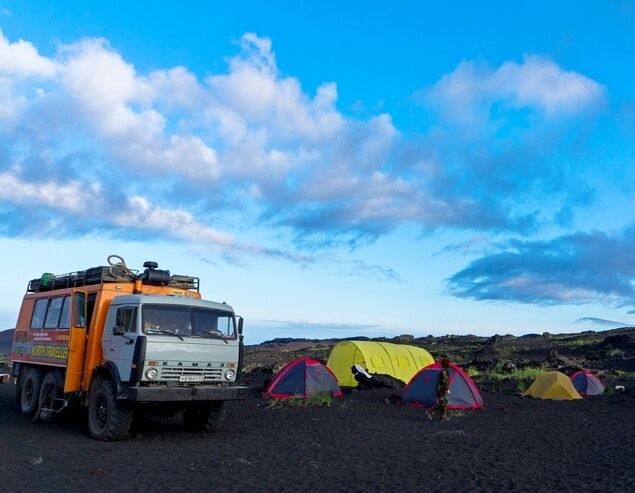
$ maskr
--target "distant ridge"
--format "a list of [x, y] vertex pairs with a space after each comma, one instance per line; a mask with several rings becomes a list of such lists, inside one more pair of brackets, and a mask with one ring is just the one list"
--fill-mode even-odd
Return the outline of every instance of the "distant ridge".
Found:
[[9, 355], [11, 351], [13, 337], [14, 329], [9, 329], [0, 332], [0, 356], [5, 355]]
[[459, 339], [468, 339], [472, 341], [487, 341], [497, 337], [503, 337], [507, 339], [529, 339], [545, 337], [552, 337], [583, 338], [586, 336], [594, 336], [594, 338], [601, 338], [632, 331], [635, 327], [631, 326], [626, 326], [618, 328], [601, 330], [587, 330], [578, 332], [564, 333], [553, 333], [549, 332], [539, 333], [529, 333], [518, 336], [507, 334], [501, 336], [497, 334], [493, 336], [479, 336], [471, 334], [465, 334], [461, 335], [449, 334], [438, 336], [429, 335], [427, 336], [415, 337], [411, 335], [404, 334], [391, 337], [378, 337], [372, 338], [364, 336], [357, 336], [338, 338], [327, 338], [323, 339], [311, 338], [284, 338], [280, 337], [251, 345], [252, 346], [280, 345], [298, 343], [316, 343], [334, 344], [342, 341], [355, 340], [359, 341], [394, 342], [404, 343], [407, 342], [424, 342], [432, 340]]
[[[485, 342], [496, 336], [457, 335], [448, 334], [447, 335], [435, 336], [430, 335], [421, 337], [415, 337], [411, 335], [400, 335], [390, 338], [383, 337], [373, 338], [362, 336], [356, 336], [352, 337], [319, 339], [315, 338], [277, 338], [248, 346], [258, 347], [275, 346], [293, 344], [329, 344], [333, 345], [342, 341], [353, 340], [385, 342], [412, 343], [424, 343], [434, 340], [444, 340], [449, 339], [462, 340], [481, 341]], [[635, 327], [622, 327], [620, 328], [610, 329], [598, 331], [592, 330], [588, 330], [575, 333], [550, 333], [546, 332], [542, 334], [534, 333], [530, 333], [520, 336], [514, 336], [509, 334], [502, 336], [508, 339], [528, 339], [544, 337], [560, 337], [581, 338], [592, 335], [596, 338], [607, 337], [620, 334], [625, 332], [632, 331]], [[5, 355], [9, 355], [11, 350], [14, 329], [8, 329], [0, 332], [0, 356]]]

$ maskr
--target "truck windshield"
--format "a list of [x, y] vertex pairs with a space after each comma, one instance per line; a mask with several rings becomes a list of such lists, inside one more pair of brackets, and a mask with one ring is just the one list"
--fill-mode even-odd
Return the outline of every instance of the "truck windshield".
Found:
[[229, 313], [210, 309], [190, 307], [177, 305], [162, 305], [144, 304], [142, 311], [142, 322], [143, 332], [147, 334], [166, 335], [174, 334], [183, 337], [220, 338], [235, 338], [234, 316]]

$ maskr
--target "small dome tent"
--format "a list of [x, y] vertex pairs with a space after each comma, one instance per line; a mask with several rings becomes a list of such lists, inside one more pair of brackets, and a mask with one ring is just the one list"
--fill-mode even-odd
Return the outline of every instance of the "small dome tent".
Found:
[[522, 395], [541, 399], [564, 400], [573, 400], [582, 398], [573, 385], [569, 377], [562, 373], [557, 371], [550, 371], [537, 377], [532, 384]]
[[[404, 389], [401, 402], [405, 404], [417, 405], [431, 408], [437, 404], [436, 386], [442, 363], [435, 363], [425, 367], [415, 374]], [[448, 400], [448, 409], [477, 409], [483, 406], [483, 400], [479, 390], [469, 375], [456, 365], [450, 364], [449, 368], [450, 380]]]
[[305, 398], [312, 394], [323, 392], [330, 392], [333, 397], [340, 397], [342, 393], [337, 383], [337, 379], [330, 369], [320, 362], [309, 358], [299, 358], [288, 363], [275, 374], [267, 388], [263, 393], [263, 397], [282, 398], [286, 398], [300, 396]]
[[604, 394], [605, 388], [605, 384], [598, 376], [587, 370], [581, 370], [573, 373], [570, 377], [572, 384], [581, 396], [596, 395]]
[[415, 346], [383, 342], [363, 341], [341, 341], [332, 348], [327, 364], [336, 376], [339, 386], [354, 387], [358, 385], [351, 371], [351, 367], [356, 364], [360, 365], [372, 374], [385, 374], [407, 383], [417, 371], [434, 362], [434, 358], [425, 349]]

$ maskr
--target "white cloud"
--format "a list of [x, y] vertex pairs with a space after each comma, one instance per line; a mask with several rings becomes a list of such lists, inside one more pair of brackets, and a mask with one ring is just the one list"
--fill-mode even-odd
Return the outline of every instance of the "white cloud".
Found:
[[436, 85], [424, 92], [426, 103], [438, 108], [446, 120], [467, 125], [479, 124], [491, 117], [490, 111], [495, 104], [501, 104], [509, 109], [528, 108], [540, 111], [550, 117], [583, 113], [601, 103], [604, 96], [604, 90], [601, 85], [579, 73], [564, 70], [552, 61], [536, 56], [526, 56], [522, 64], [507, 61], [494, 71], [480, 62], [463, 62], [458, 65], [455, 71], [442, 77]]
[[125, 210], [112, 216], [113, 223], [119, 226], [130, 228], [164, 232], [166, 236], [179, 239], [183, 239], [196, 244], [212, 244], [227, 247], [234, 245], [234, 240], [232, 236], [218, 231], [196, 221], [190, 213], [180, 210], [169, 210], [152, 203], [143, 197], [133, 196], [128, 199]]
[[194, 244], [216, 245], [224, 248], [233, 246], [235, 242], [233, 236], [219, 231], [195, 220], [192, 214], [183, 210], [165, 208], [153, 203], [141, 196], [131, 196], [123, 203], [116, 199], [112, 200], [103, 190], [100, 185], [95, 183], [89, 184], [75, 180], [63, 185], [54, 181], [30, 182], [21, 179], [12, 172], [0, 173], [0, 201], [29, 209], [34, 212], [60, 211], [71, 216], [65, 220], [73, 222], [72, 216], [79, 217], [97, 224], [120, 228], [125, 228], [131, 231], [146, 230], [165, 237], [185, 240]]
[[13, 204], [17, 204], [29, 208], [48, 208], [60, 210], [75, 214], [85, 212], [86, 204], [94, 200], [94, 193], [99, 191], [99, 185], [93, 184], [88, 186], [75, 180], [63, 185], [51, 181], [39, 182], [26, 182], [18, 178], [15, 174], [8, 172], [0, 173], [0, 200]]
[[597, 104], [603, 98], [603, 89], [598, 83], [576, 72], [563, 70], [553, 62], [537, 56], [526, 56], [523, 64], [507, 62], [500, 67], [492, 77], [492, 93], [507, 94], [511, 102], [517, 106], [534, 106], [543, 109], [547, 114], [570, 113], [579, 113]]
[[11, 44], [0, 29], [0, 74], [3, 73], [21, 77], [29, 76], [46, 77], [52, 77], [55, 73], [55, 64], [47, 58], [39, 55], [35, 47], [31, 43], [21, 40]]
[[67, 91], [84, 104], [86, 108], [100, 113], [99, 117], [110, 108], [116, 108], [128, 102], [138, 99], [142, 91], [139, 83], [136, 78], [134, 67], [122, 59], [120, 55], [110, 50], [107, 41], [103, 39], [89, 39], [65, 47], [61, 50], [64, 56], [63, 67], [63, 84]]
[[189, 111], [198, 111], [210, 104], [209, 95], [205, 92], [205, 88], [201, 86], [195, 76], [184, 67], [179, 66], [171, 69], [161, 70], [150, 73], [147, 78], [148, 84], [152, 92], [158, 103], [166, 106], [166, 110], [179, 109], [186, 109]]
[[[45, 57], [39, 55], [35, 47], [30, 43], [22, 40], [12, 43], [3, 35], [0, 28], [0, 120], [9, 128], [13, 128], [29, 103], [29, 98], [39, 95], [42, 90], [32, 84], [39, 84], [44, 83], [56, 75], [56, 66], [54, 62]], [[28, 93], [23, 92], [25, 89]]]
[[[64, 56], [62, 85], [68, 96], [76, 101], [79, 113], [83, 114], [84, 122], [93, 128], [105, 151], [113, 157], [119, 164], [138, 172], [143, 169], [147, 173], [177, 172], [191, 179], [209, 181], [215, 179], [218, 174], [216, 152], [198, 136], [173, 134], [168, 133], [168, 114], [161, 113], [157, 107], [164, 101], [168, 110], [186, 102], [190, 109], [196, 102], [192, 99], [201, 94], [194, 78], [182, 68], [154, 72], [148, 77], [138, 76], [133, 66], [125, 61], [110, 49], [106, 40], [84, 40], [63, 49]], [[194, 90], [193, 94], [188, 95], [187, 90]]]
[[25, 98], [18, 95], [14, 94], [10, 78], [0, 76], [0, 121], [1, 119], [6, 126], [9, 121], [15, 120], [16, 116], [20, 113], [20, 109], [23, 105], [25, 101]]
[[292, 141], [299, 138], [314, 140], [328, 138], [336, 134], [344, 123], [342, 116], [336, 111], [337, 89], [334, 83], [325, 83], [319, 87], [313, 101], [304, 93], [298, 80], [292, 77], [280, 78], [269, 40], [246, 34], [241, 40], [243, 54], [230, 60], [230, 73], [211, 76], [206, 81], [216, 101], [217, 110], [214, 116], [230, 136], [241, 137], [247, 135], [249, 128], [266, 126], [270, 135], [278, 141]]

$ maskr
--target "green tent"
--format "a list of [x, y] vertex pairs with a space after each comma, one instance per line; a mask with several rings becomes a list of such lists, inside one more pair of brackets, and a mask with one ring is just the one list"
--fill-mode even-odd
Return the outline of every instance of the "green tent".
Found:
[[332, 348], [327, 365], [335, 375], [340, 386], [349, 387], [358, 386], [350, 367], [356, 364], [360, 365], [371, 374], [384, 374], [389, 375], [406, 383], [421, 369], [434, 362], [434, 358], [425, 349], [415, 346], [382, 342], [360, 341], [344, 341], [337, 344]]

